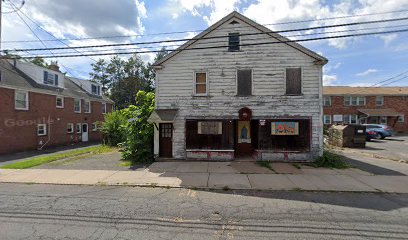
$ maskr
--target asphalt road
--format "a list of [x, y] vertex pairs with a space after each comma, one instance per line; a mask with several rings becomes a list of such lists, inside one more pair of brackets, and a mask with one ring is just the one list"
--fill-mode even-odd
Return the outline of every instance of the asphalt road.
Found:
[[78, 186], [19, 184], [0, 184], [0, 240], [15, 239], [193, 239], [197, 240], [202, 239], [408, 239], [408, 195], [355, 193], [270, 192], [208, 192], [195, 190], [96, 186]]

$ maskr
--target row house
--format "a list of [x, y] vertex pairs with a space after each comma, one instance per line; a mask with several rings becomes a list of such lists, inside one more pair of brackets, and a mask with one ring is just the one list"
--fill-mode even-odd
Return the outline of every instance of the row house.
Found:
[[322, 103], [322, 66], [327, 63], [327, 59], [251, 20], [236, 11], [228, 15], [159, 61], [155, 63], [156, 75], [156, 90], [155, 109], [149, 119], [155, 126], [154, 152], [161, 158], [226, 161], [237, 159], [244, 160], [289, 161], [311, 161], [322, 154], [323, 144]]
[[391, 126], [398, 132], [408, 132], [408, 87], [358, 87], [336, 86], [323, 87], [323, 100], [324, 112], [323, 121], [325, 125], [338, 124], [363, 124], [367, 123], [374, 124], [383, 124]]
[[94, 82], [68, 77], [61, 73], [57, 65], [53, 64], [48, 69], [26, 62], [14, 60], [0, 60], [0, 154], [37, 149], [42, 149], [53, 146], [71, 144], [90, 141], [99, 141], [103, 138], [97, 124], [104, 120], [104, 113], [112, 111], [113, 102], [101, 93], [101, 86]]

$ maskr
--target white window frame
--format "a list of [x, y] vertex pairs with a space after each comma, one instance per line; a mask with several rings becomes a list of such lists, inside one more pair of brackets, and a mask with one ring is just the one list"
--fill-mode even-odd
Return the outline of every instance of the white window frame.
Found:
[[[84, 113], [91, 113], [91, 101], [89, 100], [85, 100], [84, 103]], [[89, 104], [89, 108], [87, 112], [86, 106], [87, 102]]]
[[[379, 119], [379, 123], [382, 124], [387, 124], [388, 120], [389, 119], [385, 116], [380, 116]], [[382, 120], [385, 119], [385, 121]]]
[[[43, 81], [44, 86], [45, 85], [54, 86], [58, 86], [58, 84], [56, 84], [56, 76], [57, 76], [59, 75], [48, 71], [45, 71], [44, 72], [45, 75], [45, 72], [47, 72], [47, 81], [52, 81], [52, 85], [51, 83], [47, 83]], [[52, 76], [52, 79], [49, 77]]]
[[[81, 99], [74, 99], [74, 112], [77, 113], [81, 113], [81, 101], [82, 103]], [[77, 101], [79, 101], [79, 111], [76, 110], [76, 106], [75, 106]]]
[[[345, 114], [343, 117], [343, 122], [347, 124], [357, 124], [358, 122], [358, 116], [353, 114]], [[355, 119], [355, 122], [352, 122], [352, 117], [356, 118]], [[348, 118], [348, 121], [345, 120]]]
[[[47, 125], [45, 124], [37, 124], [37, 136], [46, 136], [47, 134]], [[42, 128], [43, 133], [40, 133], [40, 128]]]
[[[67, 123], [67, 130], [66, 128], [67, 132], [68, 133], [74, 133], [74, 124], [72, 123]], [[68, 131], [69, 127], [70, 125], [71, 131]]]
[[[208, 80], [208, 75], [207, 71], [195, 71], [194, 74], [193, 90], [193, 94], [196, 96], [208, 96], [209, 89]], [[196, 79], [196, 75], [201, 73], [205, 74], [206, 80], [206, 93], [197, 93], [196, 90], [196, 86], [197, 84]]]
[[[17, 110], [29, 110], [29, 93], [26, 91], [15, 90], [14, 103], [16, 111]], [[17, 94], [24, 94], [25, 96], [26, 103], [26, 107], [23, 108], [17, 107], [16, 101], [17, 99]]]
[[92, 131], [97, 131], [98, 129], [98, 125], [95, 121], [93, 124], [92, 122]]
[[[91, 92], [93, 95], [97, 95], [100, 96], [101, 94], [101, 86], [96, 84], [91, 84]], [[95, 86], [96, 88], [96, 93], [94, 93], [92, 87]]]
[[[383, 106], [384, 104], [384, 96], [376, 96], [375, 102], [376, 106]], [[381, 101], [381, 104], [378, 104], [379, 100]]]
[[[349, 96], [344, 96], [344, 106], [362, 106], [366, 105], [366, 100], [365, 96], [355, 96], [347, 95]], [[361, 99], [362, 100], [363, 104], [359, 104]], [[354, 102], [356, 103], [353, 103]]]
[[102, 103], [102, 114], [106, 114], [107, 110], [106, 103]]
[[[332, 104], [331, 100], [331, 96], [323, 96], [323, 106], [331, 106]], [[328, 99], [328, 104], [326, 104], [326, 100]]]
[[82, 123], [76, 123], [76, 125], [75, 132], [78, 133], [82, 133]]
[[323, 118], [323, 122], [325, 125], [329, 125], [332, 124], [332, 116], [330, 115], [324, 115]]
[[405, 121], [405, 116], [403, 115], [399, 116], [398, 115], [397, 122], [400, 123], [404, 123]]
[[[62, 96], [56, 96], [56, 108], [64, 108], [64, 97]], [[62, 101], [62, 106], [58, 106], [57, 102], [58, 104], [58, 99], [62, 99], [61, 103]]]

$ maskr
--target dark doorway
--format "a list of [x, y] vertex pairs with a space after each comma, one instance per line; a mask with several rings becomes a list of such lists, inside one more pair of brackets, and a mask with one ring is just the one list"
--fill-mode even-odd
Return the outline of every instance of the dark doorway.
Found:
[[252, 155], [253, 151], [252, 145], [252, 141], [253, 135], [252, 137], [253, 132], [251, 128], [251, 121], [237, 121], [236, 132], [236, 149], [235, 149], [237, 158], [238, 157], [249, 157]]
[[172, 130], [173, 126], [172, 123], [160, 123], [159, 126], [159, 156], [162, 157], [168, 158], [172, 158]]

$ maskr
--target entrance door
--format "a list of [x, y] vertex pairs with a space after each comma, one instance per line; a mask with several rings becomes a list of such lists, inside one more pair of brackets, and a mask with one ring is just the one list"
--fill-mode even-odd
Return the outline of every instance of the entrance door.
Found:
[[238, 156], [251, 156], [253, 151], [252, 144], [252, 137], [251, 126], [250, 121], [238, 121], [237, 128], [237, 137], [236, 152]]
[[162, 157], [168, 158], [172, 158], [172, 127], [173, 127], [172, 123], [160, 123], [159, 126], [159, 156]]
[[82, 123], [82, 140], [83, 142], [87, 142], [89, 140], [88, 133], [88, 124], [84, 123], [83, 125]]

